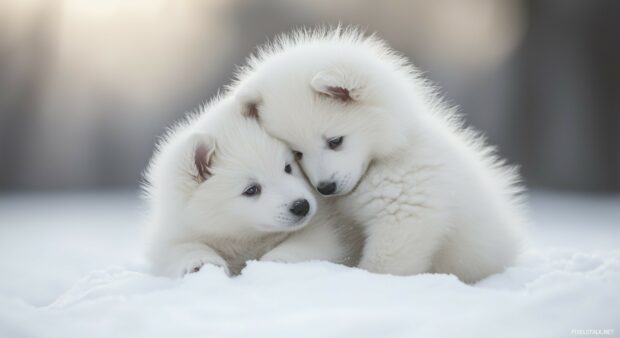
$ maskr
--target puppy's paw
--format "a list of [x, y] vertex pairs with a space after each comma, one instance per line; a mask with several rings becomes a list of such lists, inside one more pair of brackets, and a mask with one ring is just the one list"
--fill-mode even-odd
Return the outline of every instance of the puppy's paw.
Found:
[[195, 262], [189, 263], [187, 267], [183, 268], [182, 273], [182, 275], [185, 275], [191, 273], [195, 273], [199, 271], [206, 263], [201, 261], [199, 261]]
[[208, 265], [213, 265], [222, 268], [227, 275], [230, 275], [230, 273], [226, 263], [224, 260], [218, 257], [212, 257], [212, 255], [201, 256], [197, 255], [192, 255], [193, 257], [187, 259], [185, 263], [181, 267], [179, 274], [180, 276], [184, 276], [188, 274], [195, 273], [199, 272], [203, 266]]

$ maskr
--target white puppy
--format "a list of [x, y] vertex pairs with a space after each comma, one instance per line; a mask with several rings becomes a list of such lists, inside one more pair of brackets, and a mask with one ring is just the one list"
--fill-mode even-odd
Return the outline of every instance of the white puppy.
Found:
[[499, 271], [512, 263], [518, 251], [522, 218], [520, 214], [516, 171], [503, 165], [475, 131], [464, 127], [451, 108], [442, 103], [430, 86], [407, 61], [374, 37], [365, 37], [357, 31], [336, 29], [332, 31], [299, 32], [279, 39], [273, 44], [262, 48], [241, 71], [233, 88], [239, 101], [246, 106], [257, 105], [260, 124], [273, 136], [284, 141], [296, 152], [307, 177], [320, 193], [334, 198], [339, 210], [364, 228], [367, 240], [359, 266], [370, 271], [406, 275], [428, 272], [453, 273], [464, 281], [473, 282]]
[[149, 240], [149, 255], [155, 273], [170, 276], [178, 276], [197, 271], [205, 264], [214, 264], [222, 267], [230, 274], [238, 274], [247, 260], [258, 259], [291, 262], [316, 259], [342, 263], [353, 263], [349, 250], [340, 239], [345, 233], [337, 218], [330, 215], [329, 206], [321, 206], [319, 211], [313, 191], [307, 184], [289, 148], [266, 134], [257, 123], [253, 110], [241, 111], [241, 106], [231, 98], [217, 99], [200, 113], [170, 131], [160, 144], [146, 174], [147, 184], [145, 188], [150, 205]]

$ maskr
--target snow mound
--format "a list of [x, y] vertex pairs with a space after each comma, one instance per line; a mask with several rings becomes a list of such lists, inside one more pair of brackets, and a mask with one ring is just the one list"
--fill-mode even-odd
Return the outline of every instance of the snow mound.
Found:
[[474, 285], [463, 284], [453, 276], [432, 274], [404, 277], [372, 274], [361, 270], [322, 262], [287, 264], [251, 262], [239, 277], [228, 278], [220, 268], [210, 267], [179, 280], [154, 277], [147, 274], [114, 268], [90, 273], [49, 306], [33, 307], [23, 303], [12, 303], [0, 310], [1, 317], [9, 320], [13, 332], [36, 337], [110, 337], [120, 335], [127, 337], [434, 337], [472, 336], [479, 337], [516, 336], [568, 336], [572, 329], [615, 328], [619, 322], [620, 306], [620, 251], [598, 254], [555, 251], [530, 251], [519, 265]]

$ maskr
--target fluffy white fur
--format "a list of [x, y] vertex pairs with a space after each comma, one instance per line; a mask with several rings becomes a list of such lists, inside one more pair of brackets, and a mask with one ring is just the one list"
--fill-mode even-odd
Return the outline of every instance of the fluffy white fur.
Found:
[[[348, 249], [341, 240], [346, 232], [336, 216], [331, 215], [329, 205], [319, 206], [290, 151], [283, 143], [268, 136], [253, 117], [242, 115], [241, 107], [233, 98], [218, 98], [210, 105], [169, 132], [160, 144], [146, 174], [147, 184], [145, 188], [150, 206], [149, 239], [149, 255], [155, 274], [178, 276], [197, 271], [206, 263], [223, 267], [230, 274], [238, 274], [248, 260], [258, 259], [289, 262], [317, 259], [343, 263], [354, 263]], [[308, 200], [309, 210], [306, 216], [296, 216], [290, 210], [292, 203], [299, 200]], [[253, 184], [260, 184], [261, 193], [253, 196], [243, 196], [244, 189]], [[291, 165], [292, 173], [284, 172], [287, 164]]]
[[[313, 186], [318, 187], [323, 183], [336, 183], [336, 189], [330, 197], [342, 214], [363, 227], [367, 238], [359, 266], [369, 271], [405, 275], [427, 272], [453, 273], [464, 281], [473, 282], [499, 271], [512, 263], [518, 253], [520, 232], [522, 225], [516, 171], [504, 165], [476, 132], [464, 127], [451, 108], [446, 106], [410, 64], [375, 37], [367, 37], [353, 29], [302, 31], [285, 36], [259, 50], [242, 70], [232, 88], [241, 104], [257, 104], [260, 124], [273, 136], [286, 142], [293, 150], [303, 153], [302, 168]], [[344, 136], [342, 144], [333, 150], [328, 145], [328, 141]]]

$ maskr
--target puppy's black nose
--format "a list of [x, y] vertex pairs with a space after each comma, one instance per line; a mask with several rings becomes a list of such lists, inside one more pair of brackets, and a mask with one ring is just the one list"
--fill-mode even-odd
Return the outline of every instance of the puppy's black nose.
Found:
[[291, 208], [289, 209], [292, 214], [302, 217], [307, 215], [309, 211], [310, 207], [309, 202], [305, 199], [301, 199], [293, 202]]
[[336, 190], [337, 186], [335, 182], [320, 182], [317, 188], [318, 191], [323, 195], [329, 195], [333, 194]]

